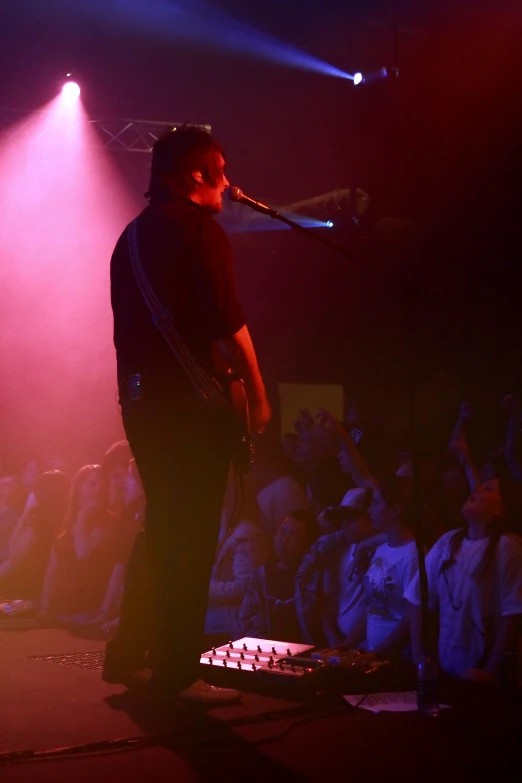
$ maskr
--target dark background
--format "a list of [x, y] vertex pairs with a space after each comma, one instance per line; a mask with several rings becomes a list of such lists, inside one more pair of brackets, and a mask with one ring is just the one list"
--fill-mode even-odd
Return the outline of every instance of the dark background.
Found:
[[[397, 66], [400, 76], [355, 88], [349, 81], [262, 60], [208, 43], [154, 34], [146, 27], [120, 23], [105, 13], [79, 13], [86, 3], [20, 1], [3, 7], [0, 23], [0, 107], [37, 108], [53, 98], [68, 71], [81, 83], [84, 106], [92, 116], [209, 123], [229, 154], [228, 177], [257, 198], [282, 205], [345, 187], [360, 187], [371, 196], [370, 215], [357, 231], [338, 215], [330, 235], [356, 251], [360, 260], [349, 261], [288, 231], [233, 233], [239, 286], [264, 373], [274, 397], [278, 382], [343, 383], [348, 397], [357, 399], [365, 414], [380, 416], [395, 432], [405, 429], [407, 380], [402, 283], [408, 280], [421, 426], [436, 439], [461, 396], [476, 398], [485, 441], [499, 439], [504, 426], [499, 403], [502, 393], [520, 390], [520, 341], [518, 267], [522, 256], [520, 236], [521, 176], [521, 12], [515, 3], [443, 2], [320, 0], [273, 2], [226, 0], [208, 3], [347, 72]], [[130, 187], [140, 194], [147, 188], [148, 162], [146, 155], [114, 153]], [[82, 434], [78, 446], [91, 454], [103, 444], [103, 434]]]

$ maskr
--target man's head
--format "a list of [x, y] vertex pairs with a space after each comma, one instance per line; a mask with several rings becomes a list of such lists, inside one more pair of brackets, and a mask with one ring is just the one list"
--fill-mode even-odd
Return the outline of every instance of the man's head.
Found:
[[337, 455], [338, 443], [336, 436], [332, 433], [325, 430], [316, 425], [311, 425], [302, 428], [299, 434], [299, 438], [295, 452], [295, 461], [307, 469], [312, 469], [328, 458]]
[[330, 524], [332, 530], [341, 529], [347, 543], [353, 544], [365, 539], [371, 534], [372, 529], [368, 515], [368, 509], [372, 499], [372, 490], [361, 488], [353, 488], [346, 492], [340, 505], [329, 509], [324, 512], [324, 521]]
[[493, 478], [476, 487], [470, 495], [463, 508], [463, 514], [468, 524], [473, 523], [477, 525], [481, 525], [485, 528], [498, 518], [502, 518], [505, 514], [505, 505], [502, 491], [503, 487], [501, 483], [498, 479]]
[[412, 480], [408, 478], [394, 475], [386, 481], [380, 483], [378, 487], [373, 490], [372, 500], [369, 510], [370, 521], [373, 527], [380, 531], [387, 532], [397, 526], [405, 524], [408, 520], [411, 501]]
[[212, 213], [221, 212], [223, 191], [230, 185], [223, 171], [226, 163], [224, 152], [218, 142], [204, 130], [191, 126], [183, 126], [172, 131], [168, 131], [154, 143], [152, 156], [151, 177], [148, 195], [153, 200], [168, 200], [175, 196], [188, 198]]
[[274, 541], [274, 547], [277, 559], [285, 565], [297, 567], [317, 537], [319, 530], [315, 515], [308, 511], [302, 510], [297, 510], [290, 513], [282, 522], [276, 533]]

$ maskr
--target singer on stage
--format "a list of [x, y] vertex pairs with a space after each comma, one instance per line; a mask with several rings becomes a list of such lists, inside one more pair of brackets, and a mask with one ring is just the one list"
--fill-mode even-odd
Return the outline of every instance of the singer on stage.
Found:
[[[119, 396], [124, 427], [141, 477], [147, 500], [145, 531], [138, 536], [129, 561], [118, 635], [108, 644], [103, 678], [110, 682], [130, 682], [133, 672], [146, 666], [153, 670], [148, 689], [153, 697], [223, 703], [235, 695], [197, 680], [211, 570], [217, 544], [221, 508], [231, 456], [232, 443], [216, 425], [160, 331], [154, 326], [133, 271], [126, 230], [118, 241], [111, 260], [111, 289]], [[231, 247], [226, 234], [212, 216], [222, 210], [223, 193], [229, 185], [224, 172], [225, 158], [221, 146], [206, 132], [190, 126], [168, 132], [154, 144], [148, 197], [151, 201], [136, 220], [136, 235], [141, 263], [150, 284], [171, 316], [193, 358], [210, 374], [224, 361], [244, 378], [253, 432], [260, 432], [270, 419], [270, 408], [249, 332], [236, 294]]]

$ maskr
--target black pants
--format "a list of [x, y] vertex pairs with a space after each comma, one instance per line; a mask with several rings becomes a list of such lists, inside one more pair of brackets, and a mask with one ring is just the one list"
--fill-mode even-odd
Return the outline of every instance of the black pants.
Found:
[[221, 510], [231, 455], [231, 443], [221, 427], [217, 427], [197, 399], [188, 405], [177, 403], [164, 394], [148, 394], [145, 387], [142, 401], [127, 403], [122, 399], [123, 424], [143, 483], [147, 501], [145, 529], [137, 538], [129, 561], [118, 633], [111, 643], [111, 651], [130, 663], [146, 650], [150, 653], [154, 681], [161, 687], [178, 692], [194, 682], [198, 674], [210, 578], [218, 540]]

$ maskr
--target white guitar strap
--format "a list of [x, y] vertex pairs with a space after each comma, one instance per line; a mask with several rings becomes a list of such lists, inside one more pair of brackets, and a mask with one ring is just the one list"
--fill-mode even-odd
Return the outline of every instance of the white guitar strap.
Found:
[[133, 220], [127, 228], [127, 238], [132, 266], [138, 286], [145, 302], [151, 314], [154, 325], [161, 333], [170, 348], [187, 375], [197, 393], [211, 409], [219, 410], [227, 406], [227, 399], [223, 390], [194, 357], [185, 344], [174, 324], [173, 316], [168, 308], [163, 307], [150, 285], [140, 260], [136, 228], [138, 220]]

